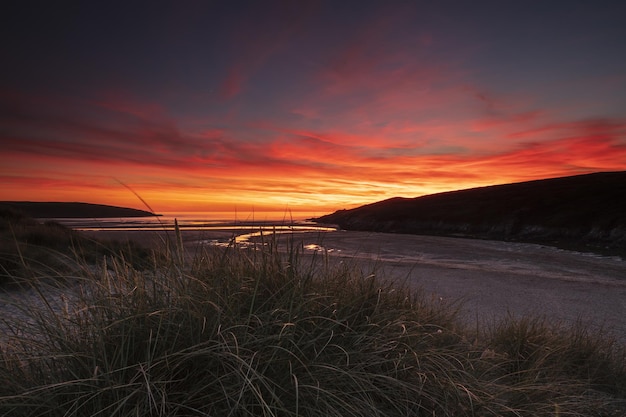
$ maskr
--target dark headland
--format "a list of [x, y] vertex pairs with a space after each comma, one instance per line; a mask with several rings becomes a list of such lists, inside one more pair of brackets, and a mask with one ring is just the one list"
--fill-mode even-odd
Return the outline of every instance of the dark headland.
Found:
[[115, 206], [96, 204], [77, 202], [36, 202], [14, 201], [0, 201], [0, 209], [13, 211], [22, 213], [30, 217], [37, 218], [110, 218], [158, 216], [159, 215], [147, 211]]
[[393, 198], [348, 210], [342, 210], [314, 219], [316, 222], [334, 224], [345, 230], [351, 230], [466, 237], [540, 243], [574, 249], [585, 249], [601, 253], [626, 255], [626, 171], [597, 173], [476, 188], [428, 195], [415, 198]]

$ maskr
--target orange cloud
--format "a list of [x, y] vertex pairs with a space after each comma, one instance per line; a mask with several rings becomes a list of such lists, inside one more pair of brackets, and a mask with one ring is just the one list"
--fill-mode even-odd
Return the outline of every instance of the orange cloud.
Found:
[[[476, 98], [475, 90], [451, 87], [438, 92], [433, 103], [441, 107], [449, 100], [453, 107], [468, 102], [484, 103], [481, 111], [462, 111], [445, 120], [430, 116], [414, 121], [410, 116], [415, 109], [429, 109], [420, 103], [413, 109], [403, 91], [372, 90], [372, 109], [366, 104], [344, 108], [317, 128], [311, 120], [285, 121], [279, 118], [253, 121], [239, 120], [203, 125], [200, 129], [185, 127], [186, 121], [172, 116], [162, 106], [113, 95], [101, 100], [77, 101], [17, 95], [0, 95], [0, 103], [7, 111], [0, 116], [0, 130], [5, 150], [0, 157], [0, 199], [89, 201], [108, 204], [137, 205], [136, 197], [118, 183], [117, 178], [134, 189], [157, 210], [207, 210], [230, 211], [240, 208], [332, 211], [399, 195], [410, 196], [469, 187], [597, 171], [626, 169], [626, 123], [622, 120], [609, 119], [558, 121], [551, 113], [537, 109], [525, 110], [523, 105], [492, 97]], [[313, 96], [308, 103], [313, 108], [324, 103], [319, 96]], [[400, 110], [397, 118], [384, 105], [387, 99], [391, 101], [390, 108]], [[357, 122], [362, 115], [372, 116], [363, 122]]]
[[[136, 197], [116, 180], [133, 188], [158, 210], [232, 210], [237, 207], [330, 211], [396, 196], [412, 196], [469, 187], [597, 171], [626, 169], [626, 136], [621, 67], [617, 26], [589, 26], [587, 45], [551, 38], [538, 45], [540, 29], [530, 38], [518, 34], [534, 17], [519, 13], [509, 27], [495, 30], [481, 7], [467, 7], [462, 14], [451, 14], [435, 5], [393, 6], [367, 2], [357, 9], [342, 2], [299, 2], [297, 6], [260, 2], [244, 9], [227, 3], [154, 11], [156, 20], [142, 23], [143, 32], [129, 16], [141, 16], [143, 9], [133, 8], [118, 22], [118, 11], [106, 9], [107, 21], [119, 23], [109, 39], [95, 36], [89, 21], [64, 16], [63, 30], [78, 36], [51, 36], [50, 44], [61, 48], [40, 50], [27, 20], [10, 29], [15, 59], [4, 66], [0, 96], [0, 199], [85, 200], [110, 204], [136, 205]], [[588, 21], [574, 12], [573, 22]], [[547, 52], [559, 50], [558, 61]], [[558, 25], [544, 28], [551, 33]]]

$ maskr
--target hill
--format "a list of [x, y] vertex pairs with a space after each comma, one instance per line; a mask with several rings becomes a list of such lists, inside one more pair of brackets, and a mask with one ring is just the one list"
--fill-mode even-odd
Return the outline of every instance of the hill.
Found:
[[156, 214], [146, 211], [129, 208], [106, 205], [95, 204], [76, 202], [48, 202], [0, 201], [0, 209], [20, 212], [28, 216], [35, 218], [109, 218], [132, 217], [142, 217], [155, 216]]
[[413, 198], [394, 198], [348, 210], [342, 210], [314, 219], [318, 222], [335, 224], [346, 230], [354, 230], [469, 237], [546, 243], [561, 246], [583, 246], [593, 249], [626, 253], [626, 171], [598, 173], [477, 188], [429, 195]]

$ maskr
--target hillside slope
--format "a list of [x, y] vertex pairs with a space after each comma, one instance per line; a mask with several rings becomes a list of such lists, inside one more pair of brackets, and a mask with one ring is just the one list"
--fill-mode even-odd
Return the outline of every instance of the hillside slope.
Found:
[[342, 210], [317, 218], [316, 222], [336, 224], [345, 230], [357, 230], [472, 237], [553, 243], [572, 243], [626, 251], [626, 171], [599, 173], [478, 188], [430, 195], [414, 198], [394, 198], [348, 210]]
[[129, 208], [105, 205], [75, 202], [36, 202], [14, 201], [0, 201], [0, 209], [11, 210], [23, 213], [28, 216], [35, 218], [109, 218], [132, 217], [142, 217], [155, 216], [155, 214], [146, 211]]

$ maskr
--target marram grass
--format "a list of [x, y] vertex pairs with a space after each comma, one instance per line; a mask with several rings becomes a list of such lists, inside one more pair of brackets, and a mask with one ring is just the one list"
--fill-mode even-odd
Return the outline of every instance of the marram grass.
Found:
[[570, 328], [553, 326], [540, 319], [512, 319], [473, 331], [462, 326], [455, 309], [383, 280], [376, 269], [367, 270], [352, 262], [302, 254], [299, 246], [273, 241], [249, 251], [238, 247], [197, 249], [188, 257], [177, 242], [149, 268], [136, 270], [120, 257], [110, 257], [97, 269], [85, 263], [70, 278], [30, 272], [32, 300], [24, 305], [21, 293], [6, 294], [12, 316], [5, 316], [0, 347], [0, 416], [482, 416], [622, 416], [626, 414], [626, 362], [623, 349], [609, 337], [590, 333], [581, 325]]

